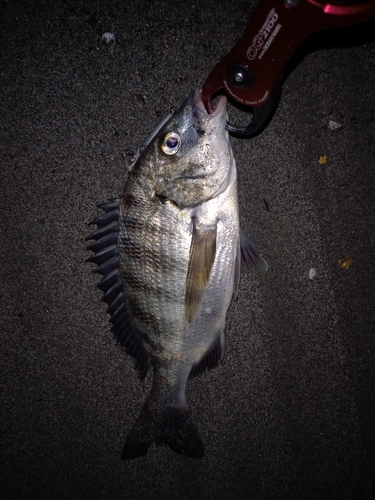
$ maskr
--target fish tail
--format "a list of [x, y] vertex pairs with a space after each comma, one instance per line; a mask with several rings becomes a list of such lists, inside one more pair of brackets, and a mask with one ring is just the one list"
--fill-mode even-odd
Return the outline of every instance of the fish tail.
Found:
[[191, 417], [191, 413], [187, 407], [169, 406], [160, 413], [151, 410], [150, 405], [150, 400], [148, 400], [145, 405], [136, 423], [127, 438], [121, 456], [122, 460], [132, 459], [146, 455], [149, 447], [154, 442], [160, 444], [164, 442], [175, 452], [192, 458], [201, 458], [204, 454], [204, 447], [198, 431]]
[[127, 460], [146, 455], [149, 447], [154, 440], [154, 423], [151, 412], [149, 410], [147, 401], [133, 428], [128, 435], [121, 454], [121, 460]]
[[171, 449], [177, 453], [193, 458], [202, 458], [204, 454], [204, 447], [197, 428], [192, 419], [191, 414], [188, 408], [169, 407], [163, 414], [163, 418], [160, 426], [162, 435], [162, 441], [166, 443]]

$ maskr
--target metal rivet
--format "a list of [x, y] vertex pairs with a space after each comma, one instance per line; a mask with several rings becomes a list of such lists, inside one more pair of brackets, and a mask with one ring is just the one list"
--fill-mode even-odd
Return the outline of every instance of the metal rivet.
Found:
[[243, 82], [244, 78], [243, 74], [239, 72], [238, 72], [234, 75], [234, 79], [239, 83]]
[[284, 5], [289, 8], [294, 8], [298, 6], [300, 2], [300, 0], [284, 0]]

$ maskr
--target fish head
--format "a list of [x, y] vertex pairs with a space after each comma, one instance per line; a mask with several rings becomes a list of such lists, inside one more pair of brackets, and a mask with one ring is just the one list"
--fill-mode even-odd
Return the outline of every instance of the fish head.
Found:
[[168, 199], [180, 208], [194, 207], [216, 196], [225, 190], [231, 178], [231, 173], [235, 167], [235, 163], [229, 140], [229, 135], [225, 127], [228, 116], [227, 111], [227, 100], [225, 96], [221, 96], [213, 113], [209, 114], [202, 101], [200, 93], [197, 89], [182, 107], [165, 122], [156, 132], [140, 155], [134, 167], [134, 173], [151, 199], [160, 198]]

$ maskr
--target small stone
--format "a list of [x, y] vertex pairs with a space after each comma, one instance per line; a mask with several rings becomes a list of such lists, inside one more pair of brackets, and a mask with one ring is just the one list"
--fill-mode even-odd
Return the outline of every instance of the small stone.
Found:
[[311, 280], [315, 277], [317, 273], [315, 268], [311, 268], [309, 272], [309, 279], [311, 279]]
[[115, 37], [114, 33], [109, 32], [105, 32], [102, 36], [102, 41], [103, 41], [108, 44], [112, 43], [115, 44]]
[[338, 123], [334, 121], [330, 120], [328, 124], [329, 131], [330, 130], [332, 131], [337, 129], [343, 126], [341, 125], [343, 124]]

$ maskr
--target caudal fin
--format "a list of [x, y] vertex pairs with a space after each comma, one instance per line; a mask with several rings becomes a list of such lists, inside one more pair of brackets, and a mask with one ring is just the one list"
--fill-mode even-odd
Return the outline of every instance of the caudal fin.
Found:
[[175, 452], [192, 458], [201, 458], [204, 454], [204, 449], [203, 444], [197, 429], [192, 420], [190, 412], [187, 408], [168, 407], [160, 414], [156, 414], [150, 410], [148, 401], [147, 401], [136, 423], [127, 438], [121, 456], [122, 460], [132, 459], [146, 455], [149, 447], [154, 442], [160, 444], [164, 442]]

